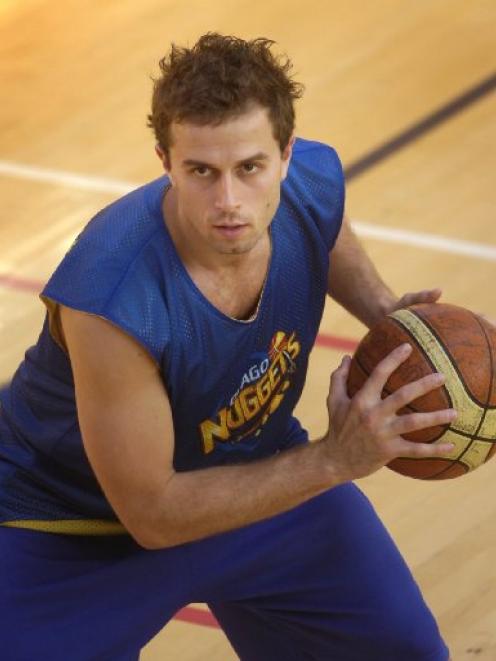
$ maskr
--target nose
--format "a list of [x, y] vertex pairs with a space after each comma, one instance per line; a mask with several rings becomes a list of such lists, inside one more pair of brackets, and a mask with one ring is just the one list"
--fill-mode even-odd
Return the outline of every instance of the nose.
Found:
[[227, 173], [220, 176], [217, 183], [216, 199], [215, 204], [216, 209], [227, 214], [237, 211], [240, 207], [240, 203], [237, 197], [235, 181], [231, 173]]

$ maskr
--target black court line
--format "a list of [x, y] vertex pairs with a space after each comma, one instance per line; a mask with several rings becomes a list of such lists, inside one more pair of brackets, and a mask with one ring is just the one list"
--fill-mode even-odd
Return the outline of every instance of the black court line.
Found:
[[413, 142], [426, 133], [443, 123], [496, 89], [496, 72], [465, 92], [454, 98], [433, 112], [374, 149], [344, 168], [345, 177], [348, 182], [361, 175], [380, 162], [384, 160], [394, 153]]

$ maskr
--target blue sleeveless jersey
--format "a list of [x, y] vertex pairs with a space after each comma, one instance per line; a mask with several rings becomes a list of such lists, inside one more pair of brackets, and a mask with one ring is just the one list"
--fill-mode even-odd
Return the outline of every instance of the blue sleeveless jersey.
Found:
[[1, 394], [0, 437], [0, 522], [5, 525], [76, 534], [106, 534], [123, 531], [86, 458], [78, 424], [71, 365], [51, 323], [57, 303], [103, 317], [136, 339], [157, 362], [172, 405], [175, 439], [174, 466], [178, 472], [266, 457], [306, 439], [306, 434], [292, 414], [305, 382], [309, 354], [318, 332], [327, 290], [329, 254], [340, 228], [344, 202], [344, 182], [340, 162], [334, 150], [322, 144], [297, 139], [287, 177], [281, 187], [281, 201], [271, 224], [272, 252], [267, 278], [255, 317], [248, 321], [235, 320], [221, 313], [200, 293], [180, 260], [162, 217], [161, 203], [168, 181], [165, 176], [140, 188], [105, 208], [86, 226], [49, 281], [41, 295], [49, 311], [37, 344], [28, 350], [9, 387]]

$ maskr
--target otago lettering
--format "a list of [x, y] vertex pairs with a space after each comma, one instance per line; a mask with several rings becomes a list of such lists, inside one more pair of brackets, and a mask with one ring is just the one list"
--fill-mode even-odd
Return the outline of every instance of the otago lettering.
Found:
[[[240, 388], [231, 399], [229, 406], [225, 407], [218, 412], [216, 419], [205, 419], [200, 426], [204, 454], [212, 453], [216, 441], [227, 442], [234, 435], [238, 441], [251, 434], [264, 425], [272, 413], [279, 407], [290, 384], [289, 376], [295, 369], [294, 361], [300, 352], [301, 347], [294, 333], [289, 338], [285, 338], [271, 351], [271, 360], [266, 359], [260, 365], [251, 367], [243, 377]], [[253, 421], [249, 428], [241, 432], [241, 428]]]
[[254, 365], [243, 375], [242, 380], [240, 386], [236, 392], [231, 399], [230, 404], [232, 405], [242, 389], [246, 384], [252, 383], [258, 379], [264, 374], [266, 373], [270, 363], [268, 358], [262, 361], [259, 365]]

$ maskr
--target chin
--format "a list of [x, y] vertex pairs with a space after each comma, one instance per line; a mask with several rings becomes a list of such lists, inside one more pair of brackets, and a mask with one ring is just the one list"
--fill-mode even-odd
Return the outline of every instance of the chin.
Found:
[[256, 243], [251, 242], [249, 243], [244, 243], [218, 246], [217, 249], [219, 253], [224, 254], [229, 254], [233, 255], [238, 254], [243, 254], [247, 253], [253, 249]]
[[261, 236], [252, 236], [248, 237], [240, 237], [235, 240], [223, 240], [219, 241], [218, 238], [213, 244], [214, 248], [218, 253], [228, 255], [244, 254], [248, 253], [256, 247], [263, 235]]

